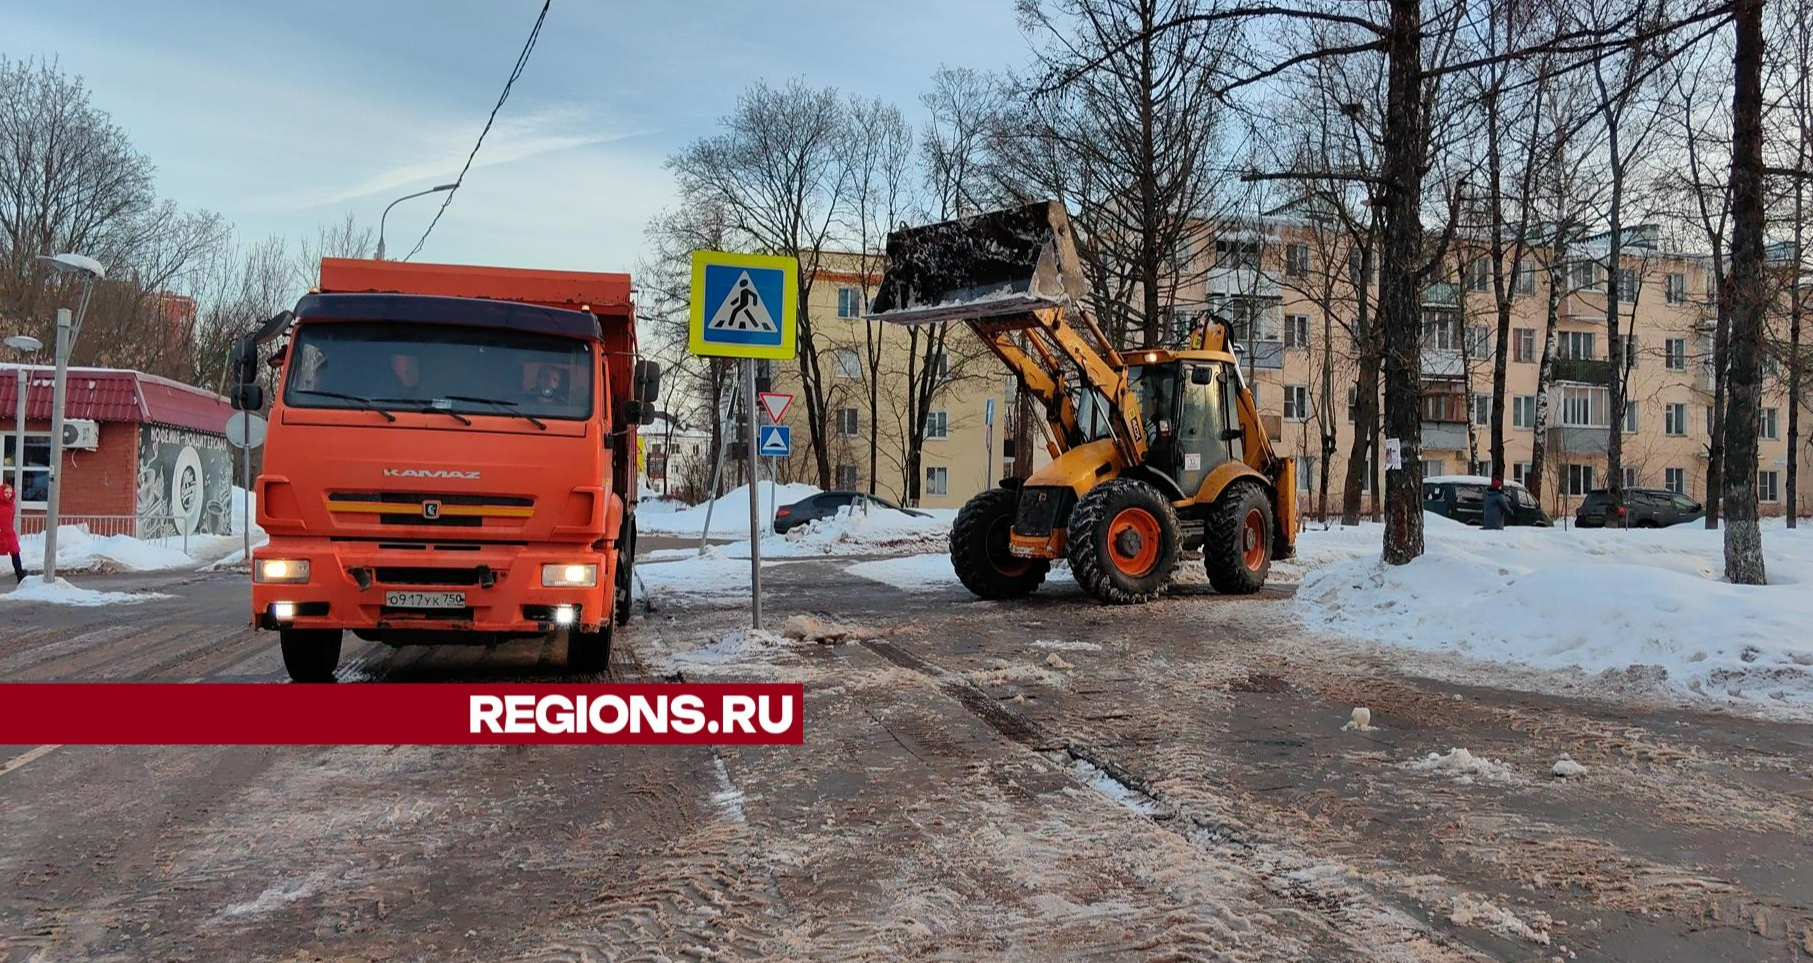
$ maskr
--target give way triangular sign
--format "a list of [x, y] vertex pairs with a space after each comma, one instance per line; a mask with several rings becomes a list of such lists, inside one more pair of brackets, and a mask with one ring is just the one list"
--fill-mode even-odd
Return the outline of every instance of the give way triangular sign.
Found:
[[793, 394], [764, 392], [758, 395], [759, 402], [766, 410], [772, 422], [779, 424], [785, 411], [793, 399]]
[[743, 271], [707, 323], [709, 329], [741, 331], [774, 332], [778, 330], [778, 325], [763, 302], [747, 271]]

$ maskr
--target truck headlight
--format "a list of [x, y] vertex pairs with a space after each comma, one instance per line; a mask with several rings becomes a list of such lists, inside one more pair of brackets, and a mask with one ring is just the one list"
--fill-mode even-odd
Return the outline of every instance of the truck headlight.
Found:
[[259, 583], [305, 583], [309, 581], [310, 573], [310, 561], [302, 559], [266, 558], [258, 560], [254, 568], [254, 580]]
[[542, 583], [544, 587], [591, 587], [597, 584], [597, 564], [589, 564], [549, 563], [542, 566]]

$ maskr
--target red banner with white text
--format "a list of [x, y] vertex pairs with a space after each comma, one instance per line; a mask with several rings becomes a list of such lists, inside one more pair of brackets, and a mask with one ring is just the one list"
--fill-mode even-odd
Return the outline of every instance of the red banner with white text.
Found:
[[369, 684], [353, 685], [0, 683], [0, 744], [201, 745], [708, 744], [802, 744], [802, 684]]

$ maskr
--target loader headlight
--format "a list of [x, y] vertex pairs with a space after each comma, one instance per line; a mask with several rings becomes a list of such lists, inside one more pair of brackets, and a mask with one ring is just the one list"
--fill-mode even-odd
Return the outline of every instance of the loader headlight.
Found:
[[597, 564], [589, 564], [549, 563], [542, 566], [542, 583], [544, 587], [591, 587], [597, 584]]
[[309, 581], [310, 573], [310, 561], [302, 559], [266, 558], [258, 561], [254, 570], [256, 583], [305, 583]]

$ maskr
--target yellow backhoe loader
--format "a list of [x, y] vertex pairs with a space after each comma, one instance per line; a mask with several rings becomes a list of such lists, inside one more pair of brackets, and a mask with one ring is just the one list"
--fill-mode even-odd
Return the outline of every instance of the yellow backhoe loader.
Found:
[[951, 535], [951, 555], [958, 579], [976, 595], [989, 600], [1025, 596], [1041, 586], [1053, 560], [1067, 559], [1077, 582], [1103, 603], [1145, 602], [1164, 592], [1185, 549], [1200, 546], [1210, 584], [1223, 593], [1248, 594], [1263, 588], [1272, 560], [1292, 557], [1296, 530], [1294, 462], [1275, 453], [1230, 346], [1227, 324], [1212, 318], [1193, 331], [1184, 350], [1118, 351], [1084, 306], [1085, 285], [1065, 208], [1054, 201], [896, 231], [888, 237], [886, 271], [869, 317], [908, 325], [962, 321], [1016, 374], [1021, 388], [1044, 405], [1044, 435], [1052, 460], [1025, 480], [1009, 479], [971, 499], [959, 513]]

